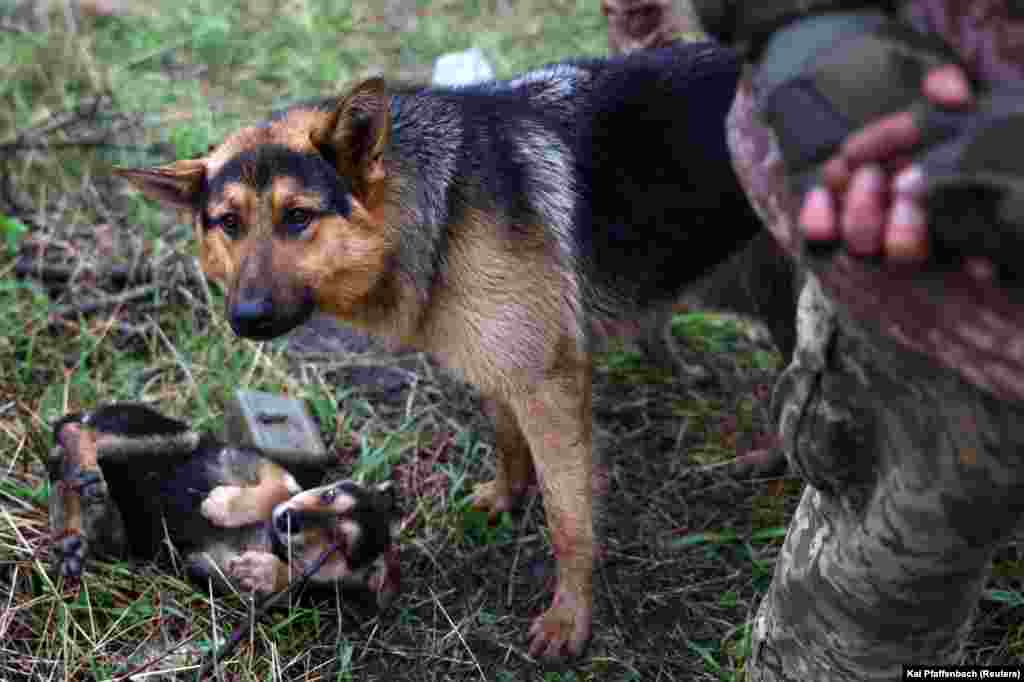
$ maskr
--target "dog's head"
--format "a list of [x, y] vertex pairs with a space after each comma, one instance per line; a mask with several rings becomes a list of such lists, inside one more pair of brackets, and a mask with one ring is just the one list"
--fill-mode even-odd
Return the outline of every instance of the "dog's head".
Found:
[[389, 133], [390, 101], [381, 78], [365, 80], [337, 99], [320, 105], [294, 107], [263, 123], [237, 131], [203, 157], [150, 168], [115, 170], [150, 198], [191, 214], [205, 274], [227, 286], [227, 317], [237, 335], [266, 340], [284, 334], [305, 321], [316, 308], [344, 319], [353, 319], [372, 296], [385, 270], [392, 244], [382, 225], [382, 205], [388, 177], [383, 154]]
[[275, 552], [280, 558], [305, 571], [327, 554], [326, 562], [309, 578], [312, 582], [321, 584], [334, 582], [367, 588], [376, 593], [379, 604], [386, 605], [398, 591], [400, 580], [397, 558], [392, 539], [392, 523], [398, 514], [393, 484], [389, 482], [366, 487], [349, 480], [344, 480], [299, 493], [273, 509], [270, 529]]

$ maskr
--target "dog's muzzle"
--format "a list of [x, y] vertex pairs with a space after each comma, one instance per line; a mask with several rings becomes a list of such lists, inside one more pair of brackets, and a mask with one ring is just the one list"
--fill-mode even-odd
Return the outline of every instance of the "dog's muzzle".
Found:
[[277, 305], [269, 291], [254, 293], [241, 293], [237, 300], [229, 304], [228, 318], [233, 331], [239, 336], [256, 340], [268, 340], [287, 333], [307, 320], [312, 314], [314, 306], [311, 296], [306, 295], [300, 303], [288, 305]]

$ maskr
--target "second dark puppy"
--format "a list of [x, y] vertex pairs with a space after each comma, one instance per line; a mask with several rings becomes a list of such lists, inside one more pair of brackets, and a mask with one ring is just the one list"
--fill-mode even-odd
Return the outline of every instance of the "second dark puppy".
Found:
[[398, 566], [391, 540], [391, 523], [397, 511], [390, 482], [369, 488], [346, 480], [306, 490], [301, 485], [319, 483], [323, 471], [293, 471], [251, 449], [231, 446], [139, 404], [113, 404], [63, 418], [54, 426], [55, 447], [50, 460], [50, 478], [55, 487], [50, 497], [50, 522], [56, 539], [54, 557], [58, 575], [78, 577], [89, 554], [130, 555], [146, 559], [156, 557], [169, 541], [184, 558], [187, 573], [202, 584], [211, 579], [216, 587], [268, 594], [286, 588], [289, 582], [323, 562], [310, 577], [310, 586], [334, 588], [335, 584], [372, 590], [383, 606], [398, 590]]

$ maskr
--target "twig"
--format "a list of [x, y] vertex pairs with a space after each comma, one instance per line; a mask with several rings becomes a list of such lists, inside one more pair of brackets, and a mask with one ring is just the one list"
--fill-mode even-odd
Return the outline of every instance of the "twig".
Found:
[[71, 304], [57, 308], [50, 314], [56, 318], [62, 318], [80, 315], [86, 315], [102, 309], [112, 307], [138, 299], [143, 298], [156, 291], [159, 287], [155, 284], [143, 285], [105, 298], [91, 300], [76, 304]]
[[20, 277], [33, 277], [43, 281], [66, 282], [77, 276], [90, 275], [96, 279], [101, 280], [105, 279], [122, 280], [126, 283], [139, 283], [149, 281], [152, 276], [152, 269], [143, 264], [129, 266], [115, 265], [103, 270], [95, 270], [86, 268], [44, 264], [40, 259], [33, 259], [27, 256], [21, 256], [14, 264], [14, 274]]
[[21, 35], [28, 35], [32, 33], [32, 31], [25, 27], [14, 24], [7, 20], [0, 20], [0, 31], [15, 33]]
[[[211, 630], [213, 634], [213, 641], [216, 642], [217, 627], [215, 602], [213, 590], [213, 582], [211, 579], [208, 584], [209, 590], [210, 607], [211, 615]], [[221, 672], [217, 664], [218, 660], [216, 656], [212, 660], [214, 676], [220, 682], [221, 678]]]
[[178, 367], [183, 371], [189, 381], [202, 408], [206, 410], [208, 407], [198, 384], [188, 364], [179, 351], [170, 340], [152, 317], [150, 316], [149, 321], [153, 326], [161, 339], [172, 354]]
[[437, 597], [431, 587], [431, 593], [436, 603], [458, 637], [474, 663], [480, 675], [481, 679], [487, 682], [487, 679], [475, 655], [464, 638], [459, 628], [454, 622], [443, 605]]
[[197, 258], [193, 257], [186, 257], [186, 265], [191, 275], [200, 285], [203, 294], [207, 309], [213, 310], [213, 299], [208, 281]]
[[229, 655], [237, 648], [257, 619], [262, 617], [266, 612], [285, 597], [289, 596], [304, 586], [309, 580], [323, 565], [332, 554], [341, 548], [342, 543], [336, 543], [323, 552], [317, 561], [301, 575], [298, 580], [293, 581], [284, 589], [272, 594], [260, 602], [253, 616], [244, 624], [237, 627], [228, 640], [219, 650], [214, 652], [209, 660], [197, 673], [196, 680], [204, 680], [218, 663]]
[[200, 633], [196, 632], [177, 644], [171, 647], [158, 657], [145, 662], [122, 676], [112, 679], [111, 682], [120, 682], [127, 680], [153, 666], [160, 662], [197, 637]]
[[133, 68], [155, 58], [160, 58], [192, 42], [193, 38], [189, 37], [156, 48], [150, 51], [137, 56], [129, 60], [125, 63], [117, 66], [116, 70], [121, 71]]
[[120, 150], [130, 151], [151, 152], [155, 149], [154, 145], [117, 144], [109, 141], [109, 136], [92, 138], [84, 138], [77, 140], [49, 142], [37, 142], [19, 141], [0, 144], [0, 151], [8, 152], [27, 151], [44, 151], [54, 149], [79, 148], [92, 148], [101, 147]]
[[[507, 597], [506, 602], [506, 607], [511, 609], [514, 599], [514, 587], [516, 582], [514, 579], [520, 559], [523, 545], [522, 543], [517, 542], [516, 552], [509, 572]], [[521, 538], [528, 520], [531, 516], [540, 494], [533, 494], [520, 522], [517, 534], [517, 540]]]
[[[17, 199], [14, 194], [14, 189], [7, 163], [0, 161], [0, 197], [7, 206], [6, 212], [10, 215], [20, 216], [29, 212]], [[22, 221], [31, 226], [31, 224], [23, 219]]]

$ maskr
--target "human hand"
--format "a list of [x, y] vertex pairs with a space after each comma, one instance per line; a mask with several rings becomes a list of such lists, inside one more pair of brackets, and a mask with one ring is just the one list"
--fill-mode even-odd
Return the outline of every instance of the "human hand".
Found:
[[[893, 264], [917, 264], [927, 259], [930, 252], [927, 215], [921, 202], [925, 179], [920, 167], [911, 162], [910, 155], [921, 140], [922, 133], [913, 112], [904, 110], [875, 120], [851, 135], [840, 148], [822, 167], [821, 183], [806, 193], [799, 217], [799, 225], [807, 242], [841, 242], [849, 253], [862, 257], [881, 256], [885, 262]], [[973, 103], [973, 94], [966, 74], [959, 65], [949, 64], [932, 68], [922, 83], [923, 94], [932, 104], [949, 109], [964, 109]], [[983, 274], [985, 264], [969, 260], [967, 265]]]

